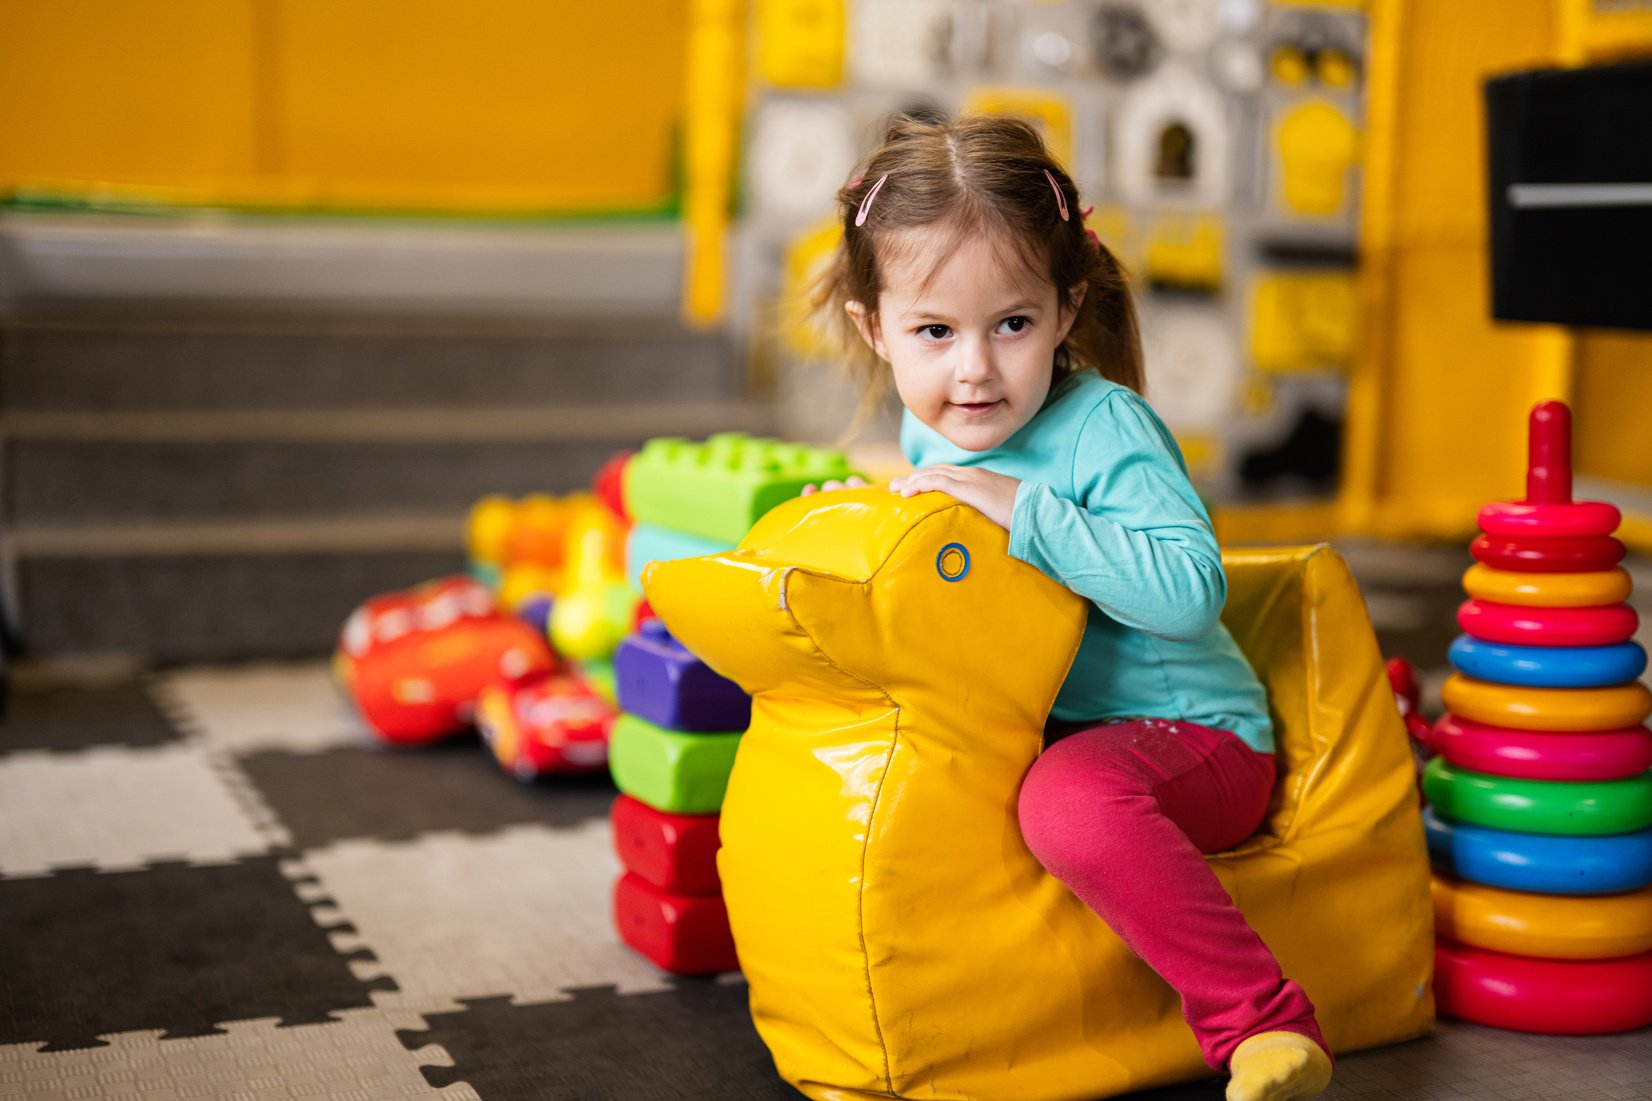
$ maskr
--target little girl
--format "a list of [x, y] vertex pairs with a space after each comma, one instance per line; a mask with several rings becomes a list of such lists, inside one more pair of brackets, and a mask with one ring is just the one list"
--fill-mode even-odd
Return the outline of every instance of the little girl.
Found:
[[1258, 829], [1275, 781], [1272, 732], [1264, 690], [1219, 618], [1227, 587], [1208, 515], [1193, 490], [1173, 437], [1142, 397], [1142, 361], [1131, 292], [1117, 260], [1084, 226], [1076, 189], [1031, 127], [1013, 120], [979, 117], [945, 121], [898, 119], [839, 197], [845, 240], [822, 282], [819, 307], [843, 324], [866, 405], [878, 403], [891, 379], [904, 406], [900, 445], [917, 472], [890, 483], [903, 497], [936, 489], [974, 507], [1009, 532], [1009, 552], [1084, 596], [1093, 605], [1077, 656], [1052, 710], [1052, 744], [1029, 770], [1019, 797], [1020, 828], [1031, 851], [1175, 989], [1208, 1064], [1230, 1073], [1229, 1101], [1284, 1101], [1316, 1095], [1328, 1084], [1332, 1065], [1309, 1001], [1246, 922], [1200, 854], [1233, 847]]

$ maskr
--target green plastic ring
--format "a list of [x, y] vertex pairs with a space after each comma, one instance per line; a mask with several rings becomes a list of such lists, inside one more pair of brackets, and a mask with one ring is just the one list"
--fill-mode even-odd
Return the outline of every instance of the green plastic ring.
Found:
[[1628, 832], [1652, 825], [1652, 772], [1617, 780], [1580, 782], [1547, 781], [1494, 776], [1455, 767], [1439, 756], [1430, 762], [1424, 773], [1424, 794], [1442, 817], [1491, 828], [1538, 834], [1595, 836]]

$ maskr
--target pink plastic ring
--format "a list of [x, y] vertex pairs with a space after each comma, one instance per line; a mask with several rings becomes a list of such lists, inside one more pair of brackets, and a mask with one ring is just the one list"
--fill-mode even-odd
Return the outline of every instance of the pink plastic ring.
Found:
[[1447, 714], [1434, 725], [1431, 740], [1433, 747], [1450, 762], [1462, 768], [1498, 776], [1557, 781], [1591, 781], [1629, 778], [1652, 767], [1652, 729], [1644, 725], [1605, 730], [1562, 733], [1523, 730], [1481, 723]]
[[1560, 1035], [1595, 1035], [1628, 1031], [1652, 1025], [1652, 953], [1607, 960], [1559, 960], [1514, 956], [1442, 941], [1437, 944], [1434, 986], [1440, 1013], [1502, 1029]]
[[1488, 535], [1510, 537], [1585, 537], [1608, 536], [1617, 528], [1621, 520], [1620, 509], [1608, 503], [1597, 501], [1581, 501], [1549, 503], [1494, 501], [1483, 506], [1479, 513], [1480, 528]]
[[1457, 621], [1463, 630], [1474, 637], [1496, 642], [1537, 646], [1593, 646], [1615, 644], [1633, 637], [1639, 625], [1638, 613], [1629, 604], [1618, 604], [1583, 607], [1537, 607], [1505, 604], [1470, 598], [1459, 607]]
[[1622, 561], [1627, 552], [1625, 544], [1611, 536], [1552, 538], [1512, 538], [1481, 535], [1473, 541], [1469, 550], [1476, 560], [1494, 568], [1538, 573], [1577, 572], [1608, 569]]

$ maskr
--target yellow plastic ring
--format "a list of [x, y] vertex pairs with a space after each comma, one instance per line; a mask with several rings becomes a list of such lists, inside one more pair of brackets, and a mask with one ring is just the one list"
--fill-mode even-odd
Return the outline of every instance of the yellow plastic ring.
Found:
[[1607, 687], [1553, 689], [1498, 684], [1453, 674], [1442, 687], [1442, 698], [1448, 712], [1481, 723], [1524, 730], [1564, 732], [1605, 730], [1638, 725], [1652, 714], [1652, 690], [1638, 682]]
[[1592, 896], [1538, 894], [1501, 889], [1436, 875], [1431, 883], [1437, 935], [1442, 939], [1514, 955], [1560, 959], [1607, 959], [1652, 951], [1652, 886], [1621, 894]]
[[1504, 604], [1547, 607], [1586, 607], [1620, 603], [1627, 600], [1632, 590], [1631, 577], [1620, 567], [1595, 571], [1568, 573], [1536, 573], [1501, 570], [1477, 562], [1465, 572], [1462, 579], [1463, 588], [1472, 597]]

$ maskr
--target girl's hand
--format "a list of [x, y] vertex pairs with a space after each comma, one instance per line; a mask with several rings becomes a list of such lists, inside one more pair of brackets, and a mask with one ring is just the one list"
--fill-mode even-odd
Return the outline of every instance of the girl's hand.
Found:
[[944, 464], [924, 468], [910, 475], [892, 480], [889, 488], [905, 497], [932, 490], [946, 493], [963, 503], [970, 505], [1005, 530], [1009, 530], [1019, 480], [978, 467], [965, 467]]
[[852, 475], [843, 481], [829, 480], [818, 486], [813, 484], [805, 485], [801, 492], [801, 496], [808, 496], [821, 491], [828, 491], [840, 489], [865, 487], [868, 483], [858, 475]]

